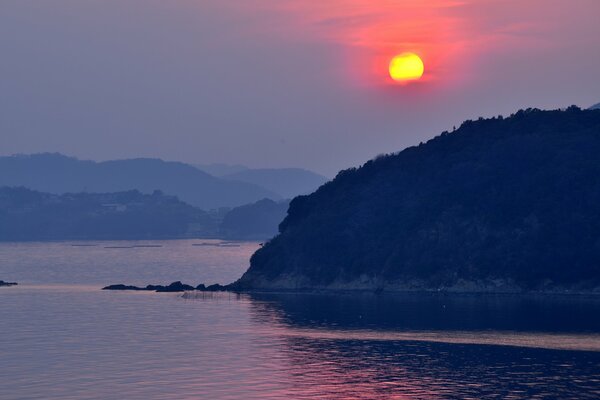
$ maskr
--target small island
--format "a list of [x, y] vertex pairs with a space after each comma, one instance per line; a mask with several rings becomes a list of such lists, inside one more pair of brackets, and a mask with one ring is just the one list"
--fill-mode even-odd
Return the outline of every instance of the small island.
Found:
[[18, 285], [18, 283], [14, 282], [8, 282], [1, 280], [0, 281], [0, 287], [8, 287]]

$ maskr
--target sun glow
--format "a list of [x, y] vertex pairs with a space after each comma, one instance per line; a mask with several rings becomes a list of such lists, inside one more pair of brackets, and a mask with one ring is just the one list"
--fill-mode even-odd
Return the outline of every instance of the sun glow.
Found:
[[389, 68], [389, 75], [394, 81], [401, 82], [407, 82], [419, 80], [422, 76], [424, 72], [424, 66], [423, 62], [419, 56], [413, 53], [403, 53], [396, 56], [390, 61]]

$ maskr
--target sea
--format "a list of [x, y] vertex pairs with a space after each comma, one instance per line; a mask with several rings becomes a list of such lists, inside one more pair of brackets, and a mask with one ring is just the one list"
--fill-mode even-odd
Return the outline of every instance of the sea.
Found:
[[242, 275], [259, 243], [209, 240], [172, 240], [164, 241], [103, 241], [0, 244], [0, 280], [18, 282], [17, 286], [0, 288], [0, 399], [289, 399], [600, 399], [600, 298], [591, 296], [567, 295], [485, 295], [337, 293], [333, 294], [254, 293], [250, 294], [188, 292], [184, 293], [122, 292], [100, 290], [105, 285], [121, 283], [134, 285], [165, 284], [178, 280], [191, 285], [233, 282]]

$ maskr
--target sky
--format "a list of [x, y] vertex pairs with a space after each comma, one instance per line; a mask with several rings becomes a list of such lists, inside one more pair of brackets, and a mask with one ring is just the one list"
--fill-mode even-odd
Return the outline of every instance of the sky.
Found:
[[[0, 5], [0, 154], [57, 152], [93, 160], [139, 157], [156, 157], [187, 162], [243, 164], [253, 167], [304, 167], [332, 177], [340, 169], [359, 165], [378, 154], [399, 151], [459, 125], [463, 120], [509, 114], [523, 107], [558, 108], [574, 104], [585, 108], [600, 101], [600, 0], [181, 0], [1, 0]], [[426, 68], [422, 79], [405, 85], [392, 81], [387, 72], [391, 58], [406, 51], [420, 55]]]

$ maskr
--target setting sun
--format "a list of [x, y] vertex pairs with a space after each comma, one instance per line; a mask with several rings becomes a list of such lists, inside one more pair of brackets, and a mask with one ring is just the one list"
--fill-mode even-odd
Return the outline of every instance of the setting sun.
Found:
[[424, 70], [424, 66], [423, 62], [419, 56], [413, 53], [403, 53], [396, 56], [390, 61], [389, 70], [390, 77], [397, 82], [406, 82], [418, 80], [422, 77]]

